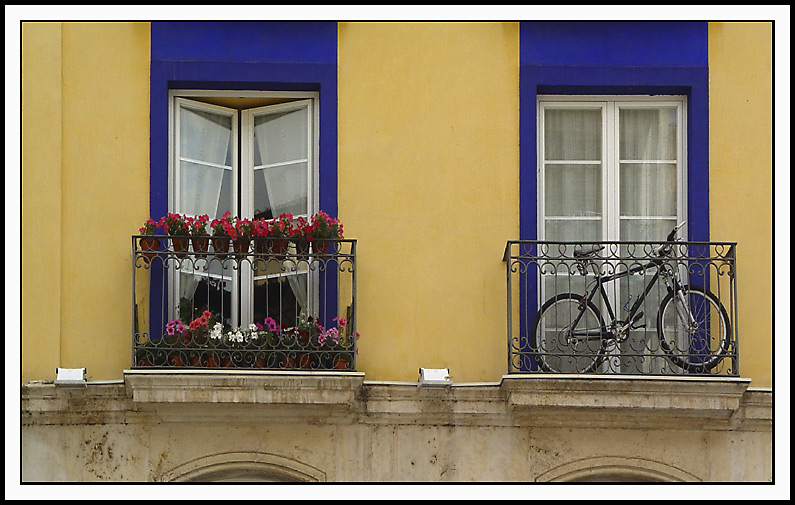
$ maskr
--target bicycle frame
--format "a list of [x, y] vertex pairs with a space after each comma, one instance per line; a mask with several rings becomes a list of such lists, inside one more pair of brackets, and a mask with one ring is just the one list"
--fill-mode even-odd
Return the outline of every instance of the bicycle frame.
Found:
[[[657, 282], [661, 275], [672, 278], [673, 286], [667, 286], [681, 295], [682, 289], [677, 277], [668, 264], [665, 258], [661, 257], [645, 264], [636, 266], [621, 272], [609, 275], [602, 275], [592, 259], [582, 259], [586, 264], [594, 267], [596, 277], [592, 288], [586, 288], [586, 292], [581, 306], [581, 310], [567, 331], [567, 339], [582, 340], [575, 335], [582, 333], [573, 331], [585, 313], [585, 305], [593, 300], [598, 292], [601, 296], [609, 316], [609, 322], [598, 330], [598, 335], [593, 331], [585, 331], [585, 336], [603, 338], [607, 334], [611, 334], [610, 338], [618, 339], [626, 330], [631, 328], [634, 323], [642, 314], [639, 310], [648, 294]], [[604, 286], [606, 284], [631, 275], [635, 273], [644, 272], [651, 268], [656, 268], [655, 273], [645, 286], [643, 291], [630, 308], [628, 317], [626, 321], [621, 321], [617, 318]], [[688, 314], [691, 323], [693, 318], [692, 314]], [[618, 328], [618, 323], [624, 323], [622, 327]]]

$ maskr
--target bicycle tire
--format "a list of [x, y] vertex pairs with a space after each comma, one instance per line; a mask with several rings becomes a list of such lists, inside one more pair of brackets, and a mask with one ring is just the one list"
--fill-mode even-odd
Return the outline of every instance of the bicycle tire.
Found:
[[[688, 285], [681, 288], [685, 293], [705, 298], [704, 307], [708, 303], [715, 309], [719, 319], [720, 325], [718, 339], [719, 345], [714, 353], [709, 347], [692, 349], [694, 335], [698, 330], [689, 332], [687, 350], [683, 350], [684, 345], [678, 345], [675, 337], [665, 336], [665, 323], [666, 311], [673, 307], [673, 312], [670, 317], [676, 317], [676, 309], [672, 302], [677, 299], [675, 291], [669, 291], [661, 302], [657, 318], [657, 330], [660, 346], [675, 365], [691, 373], [705, 373], [711, 371], [724, 359], [728, 356], [731, 345], [731, 328], [729, 316], [725, 308], [716, 295], [700, 286]], [[706, 315], [699, 312], [697, 307], [694, 317], [699, 323], [704, 322], [708, 324]], [[707, 342], [713, 340], [710, 329], [704, 329]], [[705, 361], [705, 356], [712, 356]], [[706, 350], [710, 354], [703, 354]]]
[[[604, 333], [604, 323], [600, 312], [596, 305], [589, 301], [585, 301], [582, 295], [574, 293], [562, 293], [552, 297], [545, 302], [535, 317], [529, 337], [531, 353], [540, 369], [546, 372], [557, 373], [590, 373], [596, 370], [601, 365], [605, 358], [606, 346], [606, 339]], [[557, 349], [551, 348], [541, 336], [543, 329], [542, 323], [545, 317], [550, 315], [554, 307], [561, 302], [574, 302], [579, 306], [577, 313], [568, 312], [572, 319], [582, 311], [587, 310], [591, 312], [593, 319], [599, 327], [598, 346], [591, 346], [588, 353], [580, 353], [576, 349], [566, 352], [550, 352], [557, 350], [562, 351], [563, 347], [556, 340]], [[581, 317], [579, 324], [586, 320], [587, 325], [586, 317]], [[567, 369], [573, 366], [574, 370]], [[581, 305], [584, 301], [585, 305]]]

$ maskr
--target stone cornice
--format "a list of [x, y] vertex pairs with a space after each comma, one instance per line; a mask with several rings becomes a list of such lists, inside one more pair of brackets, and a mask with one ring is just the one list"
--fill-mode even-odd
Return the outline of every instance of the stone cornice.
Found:
[[231, 418], [241, 423], [258, 422], [350, 423], [406, 425], [589, 427], [728, 430], [733, 429], [770, 431], [772, 424], [772, 391], [748, 389], [749, 379], [735, 378], [530, 375], [505, 375], [499, 383], [458, 384], [436, 388], [419, 388], [416, 383], [366, 382], [363, 373], [236, 371], [125, 371], [125, 382], [93, 383], [82, 389], [56, 387], [51, 383], [29, 383], [22, 386], [22, 424], [99, 424], [151, 422], [224, 422]]

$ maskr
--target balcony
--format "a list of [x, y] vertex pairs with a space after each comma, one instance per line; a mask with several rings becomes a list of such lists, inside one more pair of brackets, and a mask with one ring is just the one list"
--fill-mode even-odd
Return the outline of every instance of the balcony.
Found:
[[592, 242], [559, 242], [514, 240], [507, 242], [503, 258], [507, 273], [508, 373], [613, 374], [660, 376], [702, 375], [711, 376], [738, 376], [737, 309], [735, 243], [701, 242], [638, 242], [616, 241]]
[[310, 243], [301, 241], [253, 239], [249, 242], [213, 238], [133, 235], [132, 240], [132, 369], [230, 369], [355, 371], [357, 354], [355, 305], [356, 287], [356, 239], [316, 239]]

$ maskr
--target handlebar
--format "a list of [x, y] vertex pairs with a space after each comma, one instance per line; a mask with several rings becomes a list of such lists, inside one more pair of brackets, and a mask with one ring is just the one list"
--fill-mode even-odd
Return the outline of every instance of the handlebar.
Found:
[[670, 243], [663, 244], [655, 248], [654, 253], [658, 256], [665, 256], [670, 252], [671, 246], [670, 242], [675, 241], [676, 233], [686, 224], [685, 220], [674, 227], [667, 237], [665, 241]]

